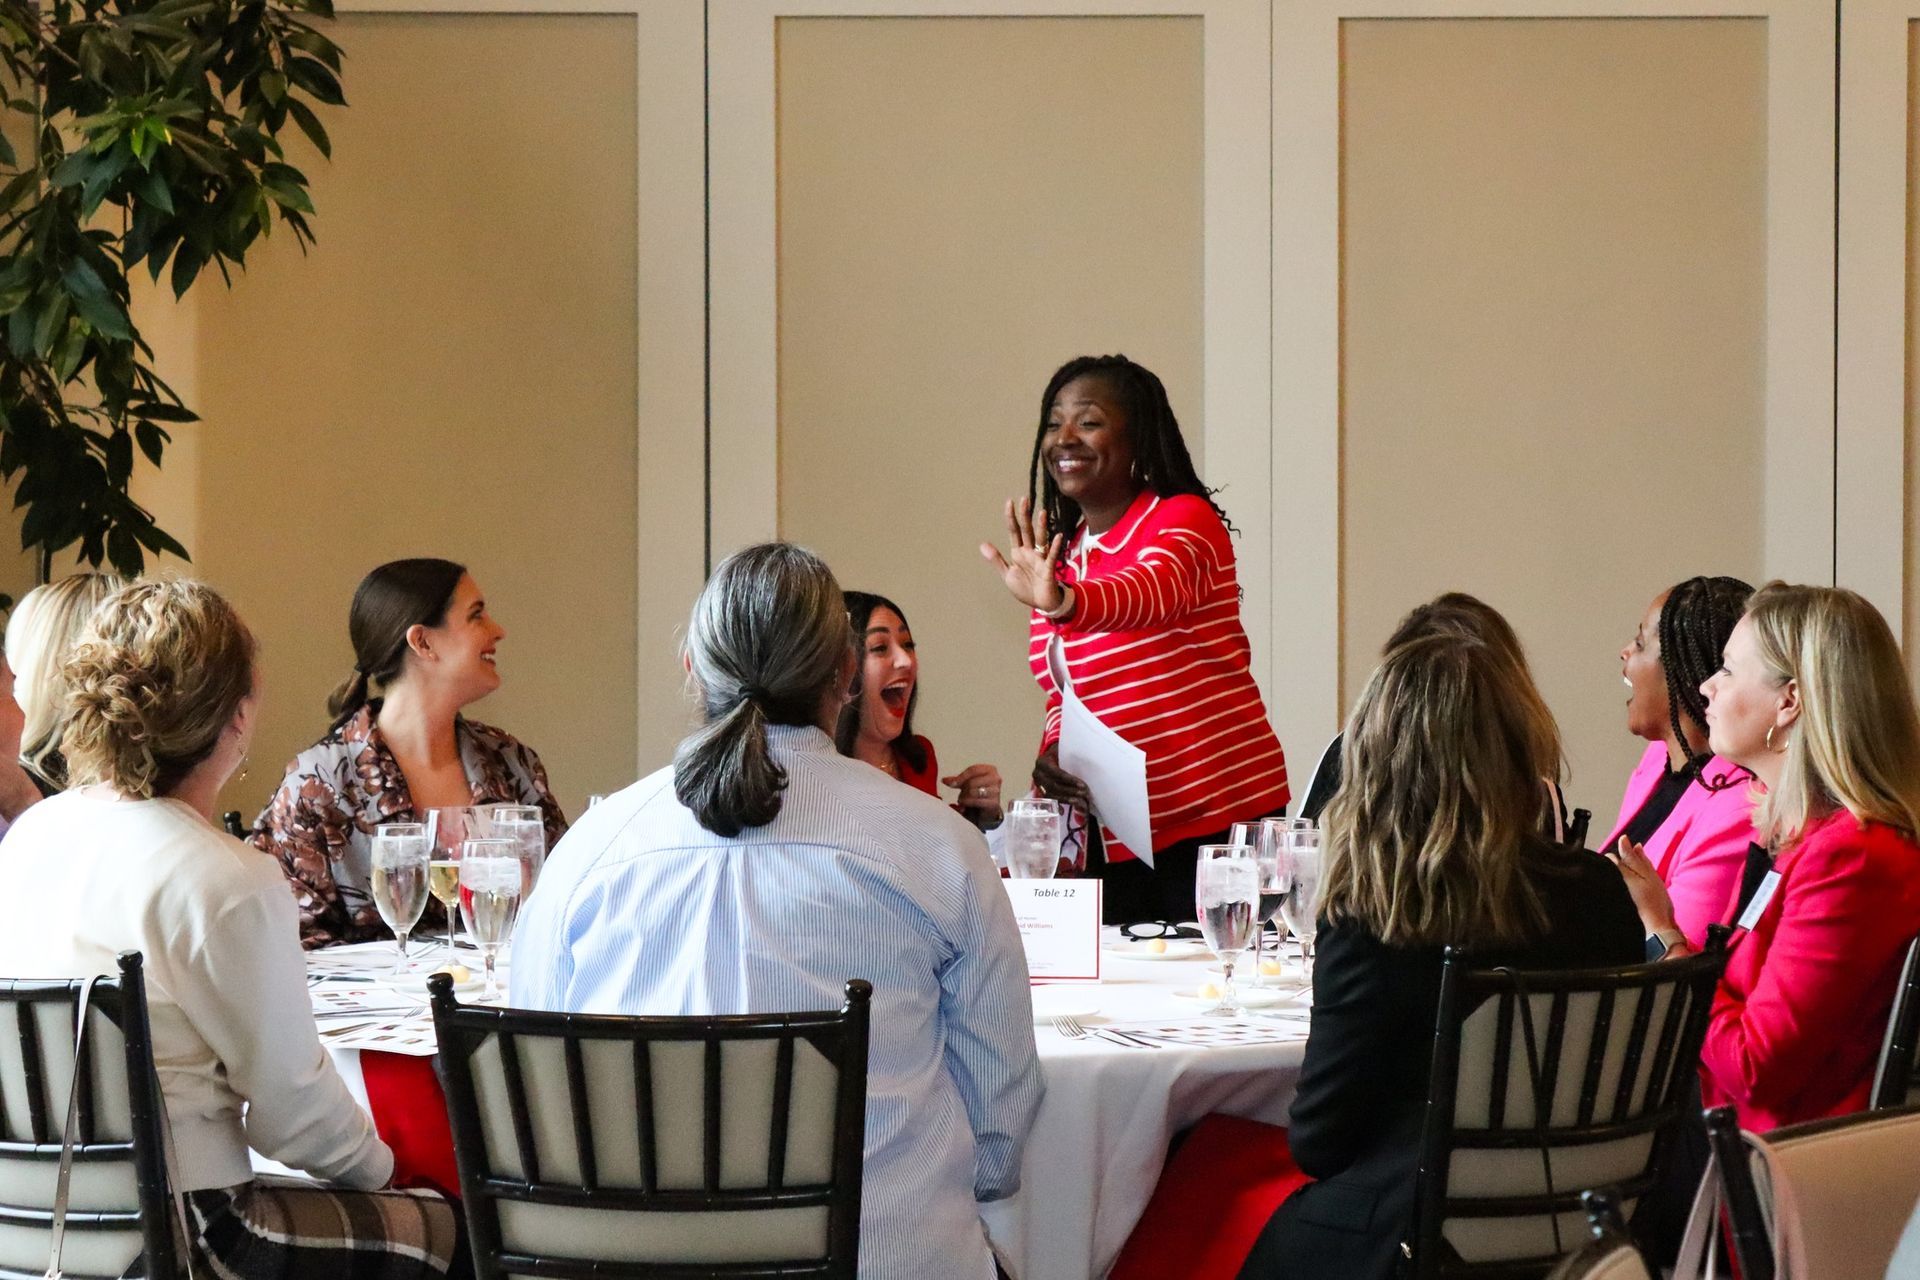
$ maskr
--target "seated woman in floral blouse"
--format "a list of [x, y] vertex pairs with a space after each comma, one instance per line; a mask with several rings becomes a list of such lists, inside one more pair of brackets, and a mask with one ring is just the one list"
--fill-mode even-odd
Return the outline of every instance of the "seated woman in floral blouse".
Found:
[[[422, 557], [391, 562], [368, 573], [354, 593], [349, 630], [356, 657], [353, 673], [328, 702], [335, 723], [320, 741], [294, 758], [276, 795], [253, 827], [251, 843], [278, 857], [296, 895], [303, 945], [310, 948], [390, 936], [370, 898], [370, 842], [377, 824], [423, 820], [429, 808], [499, 803], [539, 806], [551, 849], [567, 826], [535, 752], [501, 730], [461, 718], [460, 710], [500, 687], [494, 650], [506, 633], [488, 614], [480, 589], [462, 565]], [[370, 697], [377, 684], [384, 697]]]

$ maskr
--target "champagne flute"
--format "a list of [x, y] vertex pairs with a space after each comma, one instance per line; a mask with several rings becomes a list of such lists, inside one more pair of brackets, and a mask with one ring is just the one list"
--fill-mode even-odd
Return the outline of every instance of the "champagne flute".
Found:
[[520, 902], [524, 874], [518, 848], [511, 839], [477, 838], [464, 842], [460, 859], [460, 885], [467, 912], [468, 927], [483, 956], [485, 978], [484, 1001], [494, 1001], [500, 998], [496, 969], [498, 952], [509, 941]]
[[1321, 876], [1320, 831], [1309, 827], [1285, 832], [1282, 856], [1282, 870], [1288, 885], [1281, 909], [1282, 915], [1290, 929], [1301, 940], [1303, 964], [1310, 983], [1311, 978]]
[[458, 864], [464, 842], [471, 837], [485, 834], [480, 828], [482, 810], [472, 806], [446, 806], [426, 809], [425, 818], [436, 876], [432, 884], [453, 883], [455, 895], [451, 901], [435, 893], [447, 910], [447, 952], [449, 959], [454, 958], [458, 947], [457, 934], [462, 897], [458, 893]]
[[1259, 870], [1251, 848], [1233, 845], [1204, 845], [1199, 848], [1196, 869], [1196, 903], [1200, 929], [1205, 940], [1222, 965], [1223, 989], [1220, 1003], [1204, 1012], [1211, 1016], [1236, 1016], [1242, 1012], [1234, 984], [1234, 966], [1253, 940], [1259, 892]]
[[1281, 909], [1288, 884], [1282, 869], [1283, 844], [1290, 819], [1270, 818], [1260, 821], [1253, 846], [1260, 878], [1255, 947], [1255, 978], [1252, 986], [1263, 989], [1268, 985], [1264, 971], [1264, 942], [1268, 925]]
[[377, 825], [371, 844], [371, 895], [381, 917], [396, 936], [398, 954], [392, 976], [398, 977], [408, 972], [407, 951], [408, 936], [421, 917], [429, 895], [430, 855], [426, 827], [415, 822]]
[[522, 897], [530, 896], [544, 862], [546, 850], [546, 830], [541, 812], [537, 806], [508, 805], [493, 805], [487, 810], [488, 824], [487, 836], [513, 841], [521, 859], [523, 870]]
[[1056, 875], [1060, 859], [1060, 848], [1063, 813], [1059, 802], [1044, 798], [1023, 798], [1013, 802], [1007, 819], [1008, 825], [1005, 849], [1010, 877], [1026, 879], [1051, 879]]

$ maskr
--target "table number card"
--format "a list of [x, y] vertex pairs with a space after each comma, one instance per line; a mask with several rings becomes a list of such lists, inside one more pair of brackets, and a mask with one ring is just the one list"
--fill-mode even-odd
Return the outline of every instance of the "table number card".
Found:
[[1010, 899], [1023, 941], [1031, 979], [1036, 982], [1099, 982], [1100, 976], [1101, 881], [1095, 880], [1062, 880], [1010, 879], [1002, 881]]

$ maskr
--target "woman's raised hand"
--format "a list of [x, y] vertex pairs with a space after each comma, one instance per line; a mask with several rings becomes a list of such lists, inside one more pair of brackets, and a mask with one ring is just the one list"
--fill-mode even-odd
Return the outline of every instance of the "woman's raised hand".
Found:
[[1045, 512], [1034, 513], [1030, 497], [1006, 502], [1005, 513], [1011, 548], [1005, 557], [992, 543], [981, 543], [981, 556], [998, 570], [1008, 591], [1025, 606], [1043, 613], [1053, 613], [1065, 603], [1065, 592], [1055, 575], [1055, 565], [1064, 539], [1057, 533], [1049, 537]]

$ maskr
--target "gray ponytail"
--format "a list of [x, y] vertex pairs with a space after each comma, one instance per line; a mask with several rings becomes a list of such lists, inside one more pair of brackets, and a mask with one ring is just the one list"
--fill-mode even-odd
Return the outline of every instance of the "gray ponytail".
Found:
[[823, 699], [840, 683], [852, 642], [841, 591], [826, 564], [807, 550], [785, 543], [767, 543], [740, 550], [717, 566], [693, 609], [684, 651], [703, 704], [704, 724], [683, 740], [674, 758], [675, 793], [706, 829], [729, 838], [772, 821], [780, 811], [787, 775], [771, 757], [767, 726], [816, 724]]

